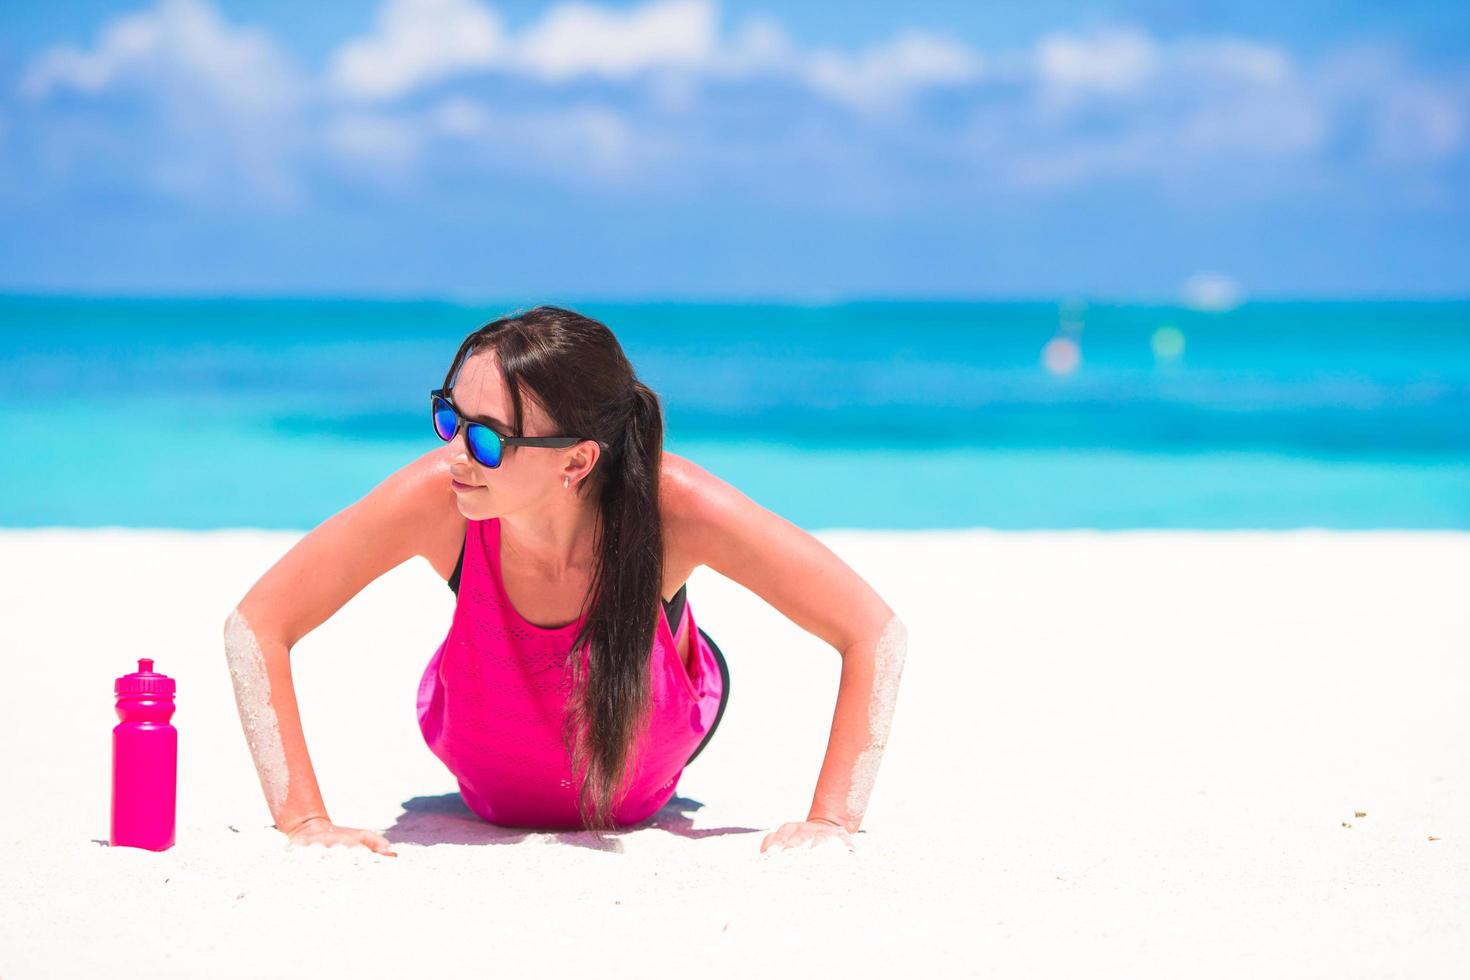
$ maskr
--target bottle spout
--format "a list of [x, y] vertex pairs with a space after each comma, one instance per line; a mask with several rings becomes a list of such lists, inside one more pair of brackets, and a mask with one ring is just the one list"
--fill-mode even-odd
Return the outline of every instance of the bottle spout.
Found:
[[153, 658], [138, 658], [138, 671], [117, 678], [114, 685], [114, 693], [119, 696], [157, 695], [171, 698], [175, 695], [176, 685], [174, 679], [155, 671]]

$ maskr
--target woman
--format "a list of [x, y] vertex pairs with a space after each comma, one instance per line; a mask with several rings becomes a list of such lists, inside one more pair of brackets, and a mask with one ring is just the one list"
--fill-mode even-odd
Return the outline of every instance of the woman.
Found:
[[276, 826], [295, 844], [360, 845], [394, 856], [388, 840], [374, 831], [337, 825], [328, 817], [305, 746], [291, 679], [289, 650], [370, 582], [411, 557], [422, 556], [458, 593], [451, 629], [424, 672], [417, 705], [427, 744], [458, 779], [464, 801], [487, 822], [536, 828], [629, 826], [648, 818], [671, 797], [683, 768], [710, 738], [728, 692], [728, 674], [718, 649], [695, 625], [683, 585], [696, 567], [707, 566], [741, 584], [842, 654], [841, 682], [827, 751], [807, 818], [784, 824], [764, 838], [761, 849], [814, 845], [832, 837], [852, 848], [887, 737], [906, 646], [905, 627], [873, 589], [821, 543], [690, 462], [662, 451], [663, 424], [658, 399], [636, 377], [615, 337], [603, 324], [568, 310], [546, 306], [496, 320], [466, 337], [430, 402], [436, 431], [448, 444], [403, 467], [362, 499], [307, 534], [252, 587], [225, 623], [225, 647], [242, 722]]

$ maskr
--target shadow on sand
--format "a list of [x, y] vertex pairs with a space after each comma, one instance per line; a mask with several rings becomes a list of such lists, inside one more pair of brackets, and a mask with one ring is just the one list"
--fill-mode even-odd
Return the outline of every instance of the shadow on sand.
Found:
[[552, 837], [559, 843], [615, 853], [622, 853], [621, 835], [648, 829], [658, 829], [693, 840], [736, 833], [759, 833], [760, 829], [751, 827], [694, 828], [692, 814], [705, 805], [698, 801], [676, 795], [651, 817], [638, 824], [610, 832], [541, 830], [505, 827], [485, 822], [467, 807], [458, 793], [414, 797], [402, 803], [403, 811], [383, 835], [391, 842], [424, 845], [453, 844], [466, 845], [519, 843], [533, 836]]

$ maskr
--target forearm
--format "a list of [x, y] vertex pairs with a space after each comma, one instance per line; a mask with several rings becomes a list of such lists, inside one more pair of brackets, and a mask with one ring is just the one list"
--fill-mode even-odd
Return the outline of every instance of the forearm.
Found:
[[896, 702], [899, 682], [906, 654], [907, 630], [897, 616], [891, 618], [881, 633], [844, 651], [838, 694], [827, 752], [822, 766], [808, 819], [835, 823], [853, 834], [860, 828], [887, 741]]
[[241, 722], [275, 826], [287, 834], [308, 819], [327, 816], [305, 743], [290, 670], [290, 650], [284, 642], [269, 636], [258, 637], [237, 608], [225, 623], [224, 646]]

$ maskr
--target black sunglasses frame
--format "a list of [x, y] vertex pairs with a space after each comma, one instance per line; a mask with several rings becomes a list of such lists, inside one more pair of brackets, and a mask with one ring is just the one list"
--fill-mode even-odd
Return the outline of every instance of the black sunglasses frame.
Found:
[[[479, 427], [492, 434], [500, 442], [500, 459], [494, 463], [483, 461], [477, 454], [466, 430], [466, 448], [473, 460], [480, 465], [496, 469], [504, 459], [506, 446], [521, 446], [547, 448], [568, 448], [586, 440], [580, 437], [560, 436], [526, 437], [522, 436], [504, 436], [487, 424], [465, 418], [454, 405], [448, 389], [435, 389], [430, 391], [431, 405], [431, 421], [435, 434], [445, 442], [451, 442], [463, 428]], [[455, 414], [456, 424], [454, 433], [446, 440], [440, 433], [437, 425], [432, 422], [437, 410], [436, 401], [442, 401]]]

